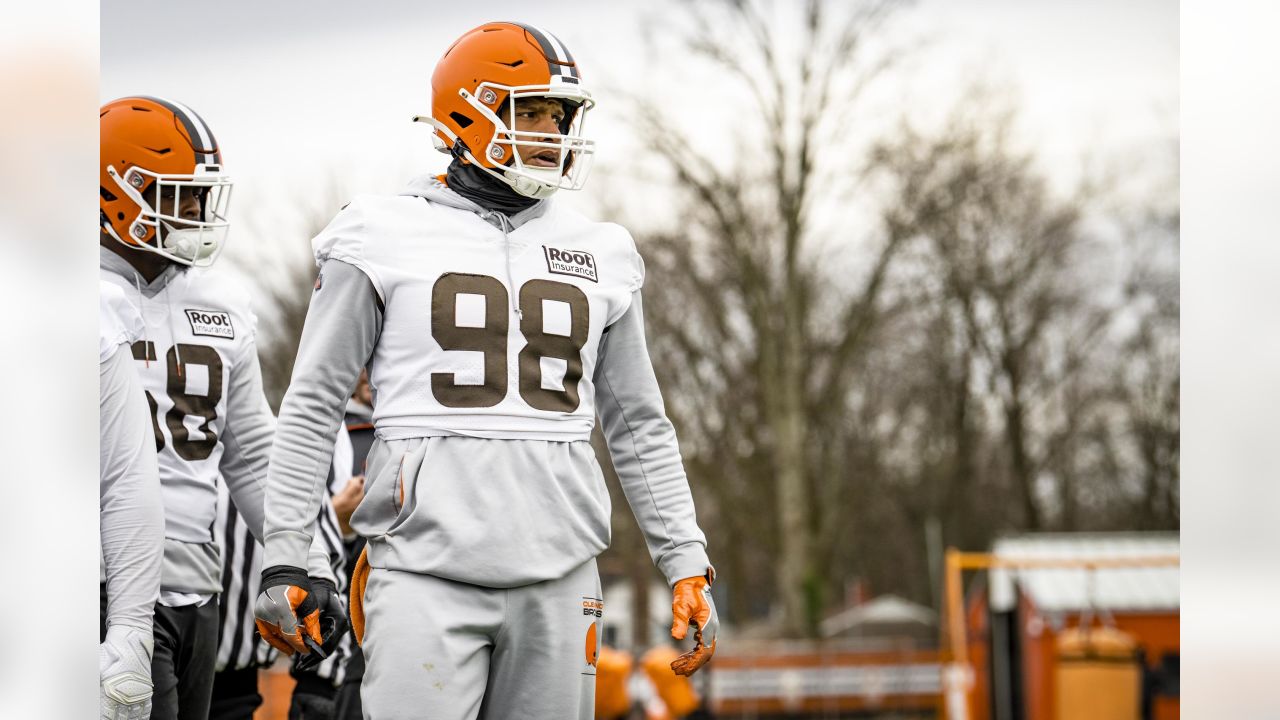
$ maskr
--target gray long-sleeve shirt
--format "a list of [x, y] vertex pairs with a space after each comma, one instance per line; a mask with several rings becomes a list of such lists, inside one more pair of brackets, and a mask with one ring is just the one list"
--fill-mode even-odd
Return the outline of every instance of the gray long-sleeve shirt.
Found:
[[100, 364], [100, 532], [108, 595], [107, 626], [125, 625], [149, 632], [152, 628], [153, 608], [159, 594], [164, 527], [164, 518], [154, 444], [146, 399], [133, 367], [127, 344], [122, 344]]
[[[372, 566], [419, 572], [490, 587], [512, 587], [562, 576], [609, 545], [609, 496], [588, 441], [478, 437], [467, 432], [434, 431], [407, 438], [402, 430], [390, 439], [381, 433], [369, 455], [365, 499], [352, 517], [352, 527], [369, 539], [369, 559]], [[320, 288], [313, 294], [289, 390], [282, 405], [270, 467], [266, 505], [266, 565], [295, 564], [311, 535], [306, 520], [318, 502], [335, 431], [360, 369], [375, 360], [371, 375], [376, 391], [378, 384], [376, 357], [386, 313], [415, 311], [370, 277], [368, 268], [332, 257], [322, 264]], [[640, 292], [635, 290], [626, 309], [602, 334], [593, 376], [598, 411], [625, 494], [644, 533], [654, 561], [670, 582], [708, 572], [704, 534], [697, 528], [691, 496], [671, 424], [666, 415], [645, 345]], [[443, 204], [482, 215], [482, 211], [454, 196]], [[441, 193], [424, 193], [430, 202], [441, 202]]]

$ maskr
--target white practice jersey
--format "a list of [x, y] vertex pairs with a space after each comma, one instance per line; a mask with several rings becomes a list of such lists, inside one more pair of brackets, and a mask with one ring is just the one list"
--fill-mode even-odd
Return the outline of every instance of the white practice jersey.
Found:
[[266, 564], [296, 564], [313, 536], [305, 529], [323, 498], [319, 460], [333, 455], [333, 433], [362, 366], [369, 369], [377, 440], [369, 450], [364, 499], [351, 517], [351, 528], [367, 539], [371, 567], [421, 573], [487, 587], [515, 587], [563, 577], [609, 546], [610, 497], [589, 439], [598, 413], [622, 487], [659, 569], [671, 581], [707, 573], [709, 565], [673, 428], [667, 418], [645, 344], [642, 307], [643, 263], [628, 232], [615, 224], [590, 221], [550, 199], [512, 216], [485, 210], [430, 178], [419, 178], [400, 197], [361, 196], [347, 206], [313, 242], [320, 268], [272, 451], [265, 520]]
[[587, 440], [595, 422], [593, 378], [602, 331], [625, 313], [644, 276], [643, 263], [628, 232], [618, 225], [591, 221], [558, 204], [506, 234], [471, 211], [428, 202], [419, 196], [359, 196], [312, 242], [319, 264], [333, 258], [358, 267], [371, 279], [385, 310], [380, 335], [368, 369], [375, 396], [374, 423], [383, 439], [460, 435], [480, 438], [562, 441]]
[[256, 318], [250, 311], [247, 293], [236, 284], [215, 273], [197, 269], [174, 271], [162, 288], [151, 294], [147, 286], [137, 287], [135, 279], [104, 269], [101, 279], [116, 284], [139, 308], [145, 327], [143, 337], [132, 344], [132, 354], [151, 409], [166, 516], [166, 538], [187, 543], [210, 543], [216, 514], [218, 478], [225, 448], [229, 393], [237, 371], [255, 359]]

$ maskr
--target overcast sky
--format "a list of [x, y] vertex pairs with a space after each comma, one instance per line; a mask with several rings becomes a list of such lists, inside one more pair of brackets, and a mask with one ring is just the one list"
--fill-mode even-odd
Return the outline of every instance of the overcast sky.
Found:
[[[412, 115], [429, 113], [429, 83], [433, 66], [449, 43], [464, 31], [489, 20], [516, 19], [548, 28], [570, 46], [599, 102], [587, 125], [600, 144], [596, 171], [624, 177], [634, 144], [621, 113], [621, 92], [637, 85], [673, 99], [673, 122], [714, 116], [716, 97], [682, 82], [680, 58], [665, 58], [660, 69], [646, 65], [640, 27], [665, 28], [682, 19], [680, 7], [665, 3], [512, 2], [454, 3], [388, 0], [362, 5], [336, 0], [224, 0], [215, 6], [155, 0], [108, 0], [101, 7], [101, 100], [137, 93], [174, 97], [201, 113], [220, 139], [227, 167], [237, 176], [236, 211], [291, 188], [306, 189], [337, 172], [348, 187], [390, 192], [417, 170], [439, 171], [446, 159], [432, 150], [427, 127], [407, 122]], [[1016, 0], [931, 0], [908, 9], [891, 28], [896, 40], [928, 43], [879, 92], [884, 118], [946, 110], [966, 81], [981, 75], [1013, 91], [1022, 110], [1022, 133], [1055, 177], [1069, 184], [1084, 152], [1128, 153], [1178, 133], [1178, 31], [1176, 3], [1150, 0], [1061, 2]], [[589, 205], [607, 185], [590, 183], [574, 202]], [[713, 123], [703, 123], [704, 132], [723, 137]]]

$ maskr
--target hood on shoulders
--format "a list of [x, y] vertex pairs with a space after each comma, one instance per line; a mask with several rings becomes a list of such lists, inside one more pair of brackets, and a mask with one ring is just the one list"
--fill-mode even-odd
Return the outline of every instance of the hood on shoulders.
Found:
[[401, 195], [421, 197], [435, 203], [458, 209], [467, 210], [479, 214], [487, 212], [483, 207], [451, 190], [437, 175], [425, 174], [414, 178], [407, 184]]
[[100, 246], [100, 270], [112, 273], [123, 278], [130, 280], [140, 293], [148, 297], [152, 297], [169, 285], [174, 279], [183, 275], [192, 268], [178, 263], [170, 262], [166, 268], [154, 279], [150, 282], [145, 281], [135, 268], [122, 256], [106, 247]]
[[544, 215], [551, 206], [550, 200], [543, 200], [524, 210], [508, 216], [498, 211], [489, 210], [463, 196], [451, 189], [437, 175], [425, 174], [412, 179], [400, 194], [404, 196], [412, 196], [424, 198], [430, 202], [452, 208], [471, 212], [495, 227], [502, 229], [504, 218], [509, 225], [508, 229], [513, 230], [528, 221]]

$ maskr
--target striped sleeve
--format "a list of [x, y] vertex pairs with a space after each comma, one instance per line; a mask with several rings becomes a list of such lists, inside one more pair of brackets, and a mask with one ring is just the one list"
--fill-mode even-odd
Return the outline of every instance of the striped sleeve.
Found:
[[[256, 635], [253, 604], [259, 592], [264, 547], [252, 536], [245, 521], [237, 511], [224, 482], [220, 479], [218, 485], [218, 503], [214, 531], [214, 541], [221, 550], [223, 591], [219, 598], [219, 641], [215, 671], [271, 665], [279, 653]], [[317, 519], [318, 535], [329, 556], [340, 595], [344, 601], [347, 582], [343, 541], [332, 504], [332, 496], [326, 492], [326, 502], [322, 503]], [[337, 686], [344, 680], [346, 659], [351, 653], [349, 632], [336, 651], [318, 667], [317, 674]], [[329, 478], [332, 482], [334, 470], [331, 466]]]
[[345, 574], [345, 553], [341, 532], [333, 505], [333, 497], [330, 491], [334, 471], [332, 463], [329, 470], [330, 482], [326, 483], [324, 499], [317, 516], [317, 530], [323, 546], [329, 557], [331, 567], [335, 575], [337, 588], [341, 592], [345, 592], [347, 585]]
[[[257, 637], [254, 621], [253, 601], [259, 593], [263, 548], [254, 538], [231, 500], [224, 484], [219, 482], [218, 516], [215, 522], [214, 537], [222, 552], [223, 591], [219, 598], [219, 642], [215, 671], [270, 665], [279, 654], [271, 646]], [[343, 569], [344, 551], [331, 501], [324, 504], [318, 520], [320, 535], [334, 565], [340, 595], [345, 595], [346, 574]], [[329, 680], [340, 671], [351, 651], [340, 646], [338, 651], [320, 666], [318, 674]]]
[[276, 657], [276, 651], [256, 636], [252, 604], [258, 593], [262, 559], [262, 547], [253, 537], [244, 520], [235, 509], [226, 486], [220, 479], [218, 483], [218, 497], [217, 514], [214, 527], [214, 541], [221, 550], [223, 591], [219, 598], [219, 641], [215, 667], [217, 672], [270, 664]]
[[[351, 462], [349, 454], [345, 456], [338, 449], [351, 444], [344, 424], [340, 425], [335, 450], [335, 457], [330, 466], [326, 486], [326, 502], [322, 503], [317, 522], [318, 535], [331, 560], [340, 596], [345, 607], [346, 603], [347, 575], [345, 571], [345, 549], [332, 501], [333, 488], [343, 486], [350, 477], [349, 466]], [[334, 688], [339, 687], [345, 679], [347, 659], [351, 656], [352, 635], [348, 632], [331, 655], [319, 664], [314, 671], [317, 676], [331, 683]]]

